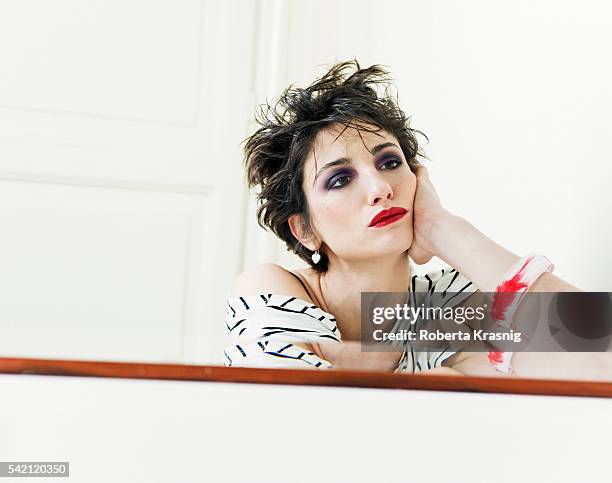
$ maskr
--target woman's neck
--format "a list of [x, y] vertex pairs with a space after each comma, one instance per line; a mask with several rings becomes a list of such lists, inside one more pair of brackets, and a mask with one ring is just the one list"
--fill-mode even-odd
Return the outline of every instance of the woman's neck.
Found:
[[408, 254], [405, 252], [396, 257], [377, 260], [375, 263], [359, 264], [331, 263], [329, 270], [319, 276], [319, 290], [325, 305], [324, 309], [335, 316], [343, 339], [348, 340], [359, 340], [361, 336], [361, 292], [405, 292], [409, 290], [410, 280], [411, 275]]

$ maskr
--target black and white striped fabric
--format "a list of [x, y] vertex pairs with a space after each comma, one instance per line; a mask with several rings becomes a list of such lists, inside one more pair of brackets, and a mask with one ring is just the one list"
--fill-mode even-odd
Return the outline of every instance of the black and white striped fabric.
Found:
[[292, 296], [273, 294], [262, 294], [251, 296], [229, 297], [227, 300], [225, 365], [230, 366], [252, 367], [329, 368], [331, 363], [318, 357], [313, 353], [293, 344], [316, 342], [323, 340], [329, 340], [337, 343], [341, 341], [335, 318], [315, 305]]
[[[228, 297], [226, 315], [226, 345], [224, 350], [226, 366], [283, 368], [312, 368], [325, 369], [331, 367], [331, 363], [295, 344], [315, 343], [325, 340], [341, 344], [341, 337], [334, 316], [306, 301], [288, 295], [270, 294]], [[410, 295], [413, 303], [420, 304], [439, 293], [454, 292], [462, 292], [466, 296], [456, 297], [452, 305], [459, 303], [477, 290], [472, 283], [453, 269], [442, 269], [420, 276], [414, 275], [411, 280]], [[454, 353], [449, 351], [415, 351], [407, 346], [395, 372], [409, 372], [422, 371], [440, 366], [442, 362]]]
[[[431, 272], [423, 276], [413, 276], [411, 280], [410, 295], [410, 304], [415, 307], [420, 306], [452, 307], [464, 301], [478, 289], [466, 278], [454, 269], [446, 268]], [[452, 356], [455, 352], [448, 350], [437, 351], [423, 348], [415, 351], [408, 342], [404, 348], [404, 352], [395, 372], [417, 372], [424, 371], [441, 366], [443, 361]], [[425, 321], [417, 319], [411, 327], [412, 331], [418, 331]]]

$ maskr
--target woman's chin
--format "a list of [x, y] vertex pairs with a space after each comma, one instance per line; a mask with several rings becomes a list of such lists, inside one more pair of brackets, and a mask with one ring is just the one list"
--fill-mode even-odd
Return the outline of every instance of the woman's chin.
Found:
[[399, 256], [407, 253], [410, 248], [412, 244], [412, 237], [408, 238], [410, 239], [391, 240], [381, 245], [380, 249], [376, 251], [376, 255], [378, 256], [382, 255], [387, 256]]
[[410, 248], [414, 239], [413, 232], [410, 228], [410, 230], [399, 230], [394, 232], [390, 232], [387, 237], [384, 237], [384, 239], [380, 240], [384, 249], [387, 251], [396, 251], [399, 253], [406, 251]]

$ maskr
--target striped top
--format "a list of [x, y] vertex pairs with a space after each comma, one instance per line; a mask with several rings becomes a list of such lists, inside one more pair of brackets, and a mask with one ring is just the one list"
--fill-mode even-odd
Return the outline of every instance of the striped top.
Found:
[[[245, 296], [230, 296], [227, 300], [226, 319], [225, 366], [281, 368], [314, 368], [323, 369], [331, 367], [330, 362], [294, 344], [315, 343], [325, 340], [341, 343], [341, 335], [333, 315], [306, 301], [289, 295], [271, 294], [260, 294]], [[476, 287], [456, 270], [447, 268], [422, 275], [412, 275], [410, 291], [411, 303], [418, 305], [426, 303], [436, 294], [453, 293], [452, 303], [444, 305], [453, 306], [463, 301], [476, 291]], [[443, 361], [455, 353], [451, 351], [413, 350], [407, 342], [395, 372], [417, 372], [441, 366]]]

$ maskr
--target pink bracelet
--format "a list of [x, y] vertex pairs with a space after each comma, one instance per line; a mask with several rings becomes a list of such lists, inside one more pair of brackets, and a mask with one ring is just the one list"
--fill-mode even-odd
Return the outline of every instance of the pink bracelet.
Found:
[[[513, 316], [525, 294], [533, 283], [543, 274], [554, 270], [554, 265], [543, 255], [531, 254], [522, 258], [509, 270], [501, 283], [497, 286], [491, 306], [491, 318], [504, 328], [511, 328]], [[507, 374], [513, 374], [513, 369], [511, 363], [513, 352], [488, 351], [488, 359], [497, 371]]]

